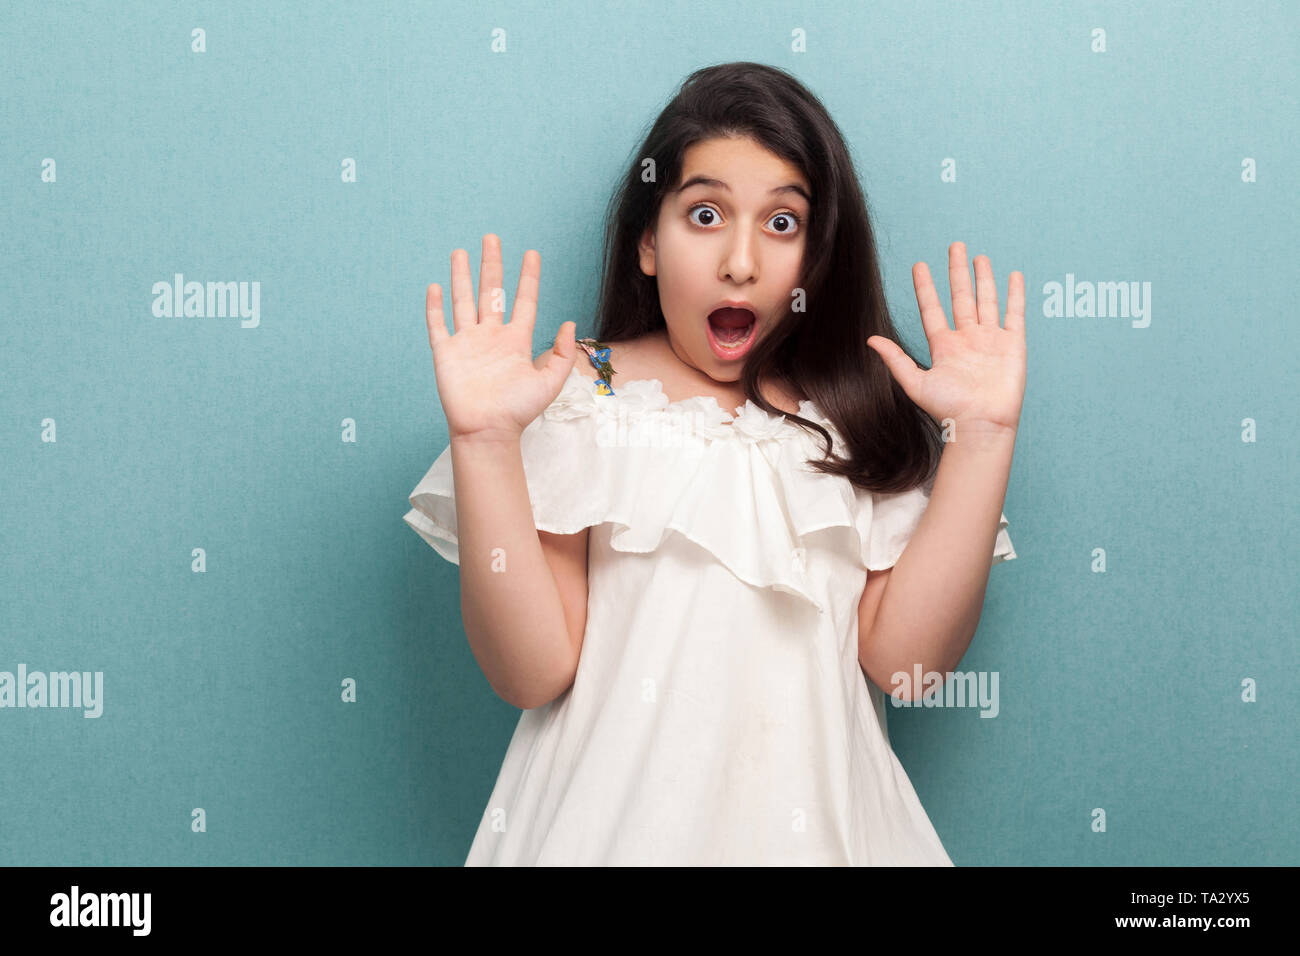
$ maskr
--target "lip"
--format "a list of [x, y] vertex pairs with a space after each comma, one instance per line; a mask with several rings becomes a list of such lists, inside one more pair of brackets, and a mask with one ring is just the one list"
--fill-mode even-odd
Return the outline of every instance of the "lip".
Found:
[[736, 300], [725, 300], [716, 303], [709, 308], [706, 317], [721, 308], [730, 308], [745, 309], [754, 314], [757, 320], [758, 310], [752, 303], [744, 300], [734, 299]]
[[[743, 300], [725, 300], [711, 306], [706, 314], [706, 333], [711, 350], [717, 358], [723, 361], [736, 361], [742, 359], [750, 350], [756, 341], [758, 328], [758, 311], [752, 304]], [[755, 317], [747, 339], [738, 348], [730, 349], [722, 345], [714, 335], [712, 325], [708, 320], [708, 315], [722, 308], [734, 308], [747, 310]]]

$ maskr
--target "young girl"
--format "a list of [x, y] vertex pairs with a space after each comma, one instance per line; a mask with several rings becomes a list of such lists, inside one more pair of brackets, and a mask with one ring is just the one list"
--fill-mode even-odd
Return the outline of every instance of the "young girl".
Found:
[[552, 350], [531, 359], [539, 275], [539, 255], [526, 252], [510, 322], [504, 322], [500, 242], [485, 236], [476, 306], [465, 250], [452, 253], [453, 335], [446, 332], [441, 287], [430, 285], [425, 309], [436, 378], [451, 441], [412, 493], [406, 520], [440, 555], [460, 565], [462, 617], [472, 649], [494, 691], [523, 711], [465, 864], [952, 865], [885, 733], [884, 693], [919, 701], [914, 673], [950, 673], [975, 634], [991, 564], [1015, 557], [1002, 511], [1025, 380], [1023, 275], [1012, 273], [1004, 329], [989, 260], [976, 259], [974, 298], [964, 246], [953, 244], [949, 260], [955, 329], [949, 326], [924, 263], [912, 271], [934, 367], [924, 371], [901, 346], [889, 315], [867, 212], [843, 138], [817, 99], [787, 73], [752, 62], [701, 69], [686, 80], [629, 164], [610, 219], [596, 340], [575, 341], [574, 323], [562, 324]]

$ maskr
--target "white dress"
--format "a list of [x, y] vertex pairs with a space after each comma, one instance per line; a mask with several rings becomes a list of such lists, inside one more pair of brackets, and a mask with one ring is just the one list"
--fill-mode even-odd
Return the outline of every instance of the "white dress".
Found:
[[[747, 402], [731, 416], [709, 397], [669, 403], [658, 380], [628, 380], [606, 395], [575, 367], [554, 402], [522, 432], [521, 451], [536, 528], [561, 535], [590, 527], [586, 630], [573, 686], [550, 703], [522, 712], [465, 865], [953, 865], [887, 739], [884, 693], [866, 678], [858, 663], [858, 606], [869, 571], [889, 568], [898, 560], [928, 501], [930, 485], [893, 496], [857, 490], [846, 478], [818, 474], [803, 463], [820, 456], [821, 437]], [[446, 448], [411, 493], [404, 520], [444, 558], [459, 563], [450, 447]], [[992, 561], [1015, 558], [1003, 513]], [[803, 401], [798, 413], [840, 436], [812, 402]]]

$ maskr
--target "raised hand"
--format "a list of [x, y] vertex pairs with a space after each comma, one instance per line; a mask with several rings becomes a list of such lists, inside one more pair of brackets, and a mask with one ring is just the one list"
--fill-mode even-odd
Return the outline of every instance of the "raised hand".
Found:
[[868, 343], [882, 358], [896, 381], [917, 405], [941, 423], [946, 419], [980, 430], [1016, 431], [1026, 383], [1025, 301], [1023, 273], [1010, 273], [1005, 327], [1000, 327], [997, 288], [988, 256], [977, 256], [974, 266], [978, 299], [973, 295], [965, 245], [957, 241], [949, 247], [949, 275], [955, 328], [950, 328], [925, 262], [913, 265], [914, 286], [933, 365], [929, 371], [920, 369], [895, 342], [881, 336], [870, 336]]
[[574, 322], [562, 323], [547, 362], [540, 370], [533, 365], [532, 347], [541, 261], [535, 249], [525, 253], [510, 322], [504, 322], [505, 297], [499, 236], [488, 234], [483, 237], [478, 301], [474, 300], [467, 250], [457, 249], [450, 255], [454, 334], [448, 334], [445, 324], [441, 286], [432, 283], [426, 290], [426, 318], [438, 392], [447, 421], [450, 439], [514, 440], [557, 397], [577, 357]]

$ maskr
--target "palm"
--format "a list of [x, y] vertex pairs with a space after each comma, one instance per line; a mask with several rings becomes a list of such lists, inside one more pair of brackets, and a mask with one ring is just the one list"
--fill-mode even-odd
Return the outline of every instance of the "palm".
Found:
[[516, 438], [557, 396], [577, 354], [570, 322], [562, 325], [549, 361], [543, 368], [534, 367], [532, 349], [540, 268], [538, 254], [531, 249], [525, 254], [511, 321], [503, 321], [504, 294], [499, 239], [490, 234], [484, 237], [478, 301], [473, 298], [467, 252], [457, 249], [452, 255], [452, 287], [454, 334], [447, 335], [440, 286], [430, 284], [426, 293], [426, 317], [438, 391], [451, 437]]
[[921, 370], [895, 343], [881, 336], [872, 336], [867, 342], [880, 354], [895, 379], [916, 404], [941, 423], [944, 419], [1012, 430], [1017, 429], [1025, 385], [1026, 360], [1023, 274], [1014, 271], [1010, 276], [1005, 328], [1000, 326], [996, 285], [988, 256], [978, 257], [975, 263], [977, 298], [972, 289], [964, 244], [955, 242], [948, 251], [954, 327], [950, 327], [925, 263], [916, 263], [912, 272], [924, 330], [929, 344], [932, 363], [930, 370]]

